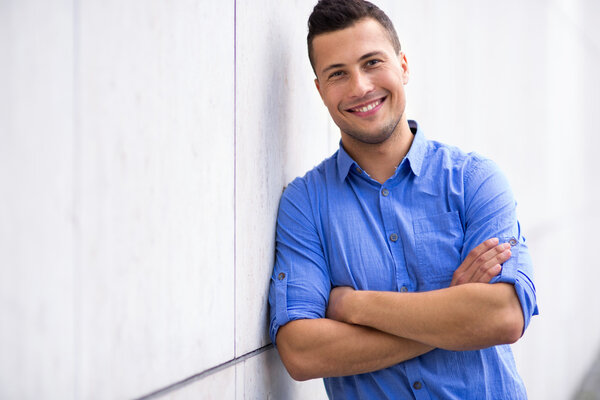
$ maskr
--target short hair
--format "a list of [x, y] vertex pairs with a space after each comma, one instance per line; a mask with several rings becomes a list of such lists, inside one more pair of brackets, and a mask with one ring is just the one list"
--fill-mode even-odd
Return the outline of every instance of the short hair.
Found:
[[364, 18], [372, 18], [384, 27], [397, 54], [401, 52], [401, 46], [395, 29], [392, 22], [389, 18], [380, 8], [368, 1], [364, 0], [319, 0], [315, 6], [308, 20], [308, 33], [307, 40], [309, 60], [315, 73], [313, 49], [313, 40], [318, 35], [348, 28]]

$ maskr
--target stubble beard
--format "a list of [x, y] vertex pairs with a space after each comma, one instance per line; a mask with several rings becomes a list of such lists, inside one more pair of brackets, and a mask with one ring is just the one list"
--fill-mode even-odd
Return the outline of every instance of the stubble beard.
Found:
[[378, 134], [374, 135], [371, 133], [363, 130], [347, 129], [342, 129], [343, 132], [357, 141], [365, 144], [374, 145], [380, 144], [386, 141], [391, 137], [392, 137], [396, 129], [402, 118], [402, 114], [397, 120], [391, 121], [380, 130]]

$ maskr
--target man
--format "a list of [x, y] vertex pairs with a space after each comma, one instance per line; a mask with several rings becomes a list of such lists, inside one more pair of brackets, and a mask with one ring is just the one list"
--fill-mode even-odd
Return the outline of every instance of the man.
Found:
[[360, 0], [321, 0], [309, 18], [308, 50], [320, 96], [341, 132], [341, 146], [336, 153], [287, 187], [280, 204], [277, 229], [277, 254], [270, 290], [271, 320], [270, 335], [293, 379], [302, 380], [323, 377], [330, 399], [472, 399], [526, 399], [525, 388], [517, 372], [509, 345], [520, 338], [537, 309], [530, 257], [515, 214], [515, 202], [506, 180], [495, 164], [476, 154], [465, 154], [456, 148], [426, 140], [417, 123], [406, 119], [404, 85], [408, 83], [409, 69], [392, 23], [384, 13], [371, 3]]

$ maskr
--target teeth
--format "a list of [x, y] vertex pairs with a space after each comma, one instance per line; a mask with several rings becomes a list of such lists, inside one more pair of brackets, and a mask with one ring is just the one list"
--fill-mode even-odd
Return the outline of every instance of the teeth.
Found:
[[354, 111], [362, 112], [366, 112], [371, 110], [375, 107], [379, 105], [381, 102], [381, 100], [380, 100], [375, 101], [375, 102], [363, 107], [359, 108], [355, 108]]

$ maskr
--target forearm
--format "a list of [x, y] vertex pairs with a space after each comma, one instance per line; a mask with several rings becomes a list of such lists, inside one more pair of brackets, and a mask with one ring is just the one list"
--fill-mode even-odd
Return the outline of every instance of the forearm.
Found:
[[430, 351], [433, 347], [408, 339], [396, 336], [363, 326], [353, 325], [328, 319], [304, 319], [290, 322], [279, 329], [276, 341], [281, 358], [291, 376], [297, 380], [304, 380], [324, 377], [354, 375], [373, 371], [385, 368], [415, 357]]
[[472, 283], [429, 292], [407, 293], [360, 291], [349, 293], [346, 316], [348, 322], [374, 328], [381, 331], [449, 350], [470, 350], [484, 348], [499, 344], [513, 343], [520, 337], [523, 326], [523, 317], [519, 301], [512, 285], [502, 283], [498, 284], [488, 284]]

